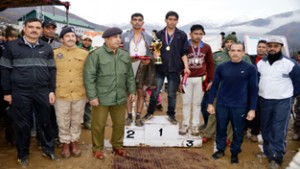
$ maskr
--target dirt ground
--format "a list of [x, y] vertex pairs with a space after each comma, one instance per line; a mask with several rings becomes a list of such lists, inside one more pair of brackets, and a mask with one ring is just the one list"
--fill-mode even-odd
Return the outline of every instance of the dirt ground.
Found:
[[[111, 152], [111, 148], [106, 148], [105, 150], [107, 157], [103, 160], [99, 160], [95, 159], [92, 155], [91, 134], [89, 130], [83, 129], [80, 142], [80, 146], [82, 151], [82, 155], [78, 158], [72, 157], [68, 159], [63, 159], [59, 162], [53, 162], [43, 157], [41, 151], [37, 149], [35, 137], [31, 141], [30, 157], [29, 161], [30, 163], [28, 168], [37, 169], [109, 169], [113, 168], [114, 156]], [[199, 151], [207, 156], [218, 168], [223, 169], [261, 169], [268, 168], [268, 163], [267, 159], [259, 159], [255, 158], [254, 154], [260, 151], [258, 143], [253, 143], [245, 137], [242, 147], [242, 152], [239, 156], [240, 162], [238, 165], [234, 165], [230, 164], [230, 153], [229, 148], [227, 148], [225, 157], [215, 161], [210, 158], [213, 152], [214, 143], [211, 141], [205, 144], [200, 148], [193, 148], [192, 152], [193, 151]], [[14, 169], [19, 168], [16, 157], [16, 148], [12, 146], [5, 142], [3, 130], [0, 130], [0, 169]], [[292, 159], [295, 154], [300, 146], [300, 142], [293, 141], [291, 140], [292, 134], [292, 130], [290, 126], [287, 141], [287, 148], [283, 163], [282, 168], [285, 168]], [[176, 114], [178, 120], [181, 121], [182, 117], [182, 104], [181, 97], [178, 93], [177, 101]], [[163, 93], [163, 102], [164, 112], [156, 112], [155, 116], [156, 115], [164, 115], [167, 107], [167, 102], [166, 95], [167, 94]], [[110, 120], [107, 124], [106, 133], [106, 139], [110, 139], [111, 129], [111, 123]], [[56, 152], [59, 156], [60, 152], [60, 149], [56, 149]], [[186, 168], [189, 168], [189, 164], [185, 164]], [[292, 119], [289, 123], [292, 124]], [[182, 149], [189, 149], [187, 148], [179, 148]], [[145, 114], [145, 111], [142, 113]]]

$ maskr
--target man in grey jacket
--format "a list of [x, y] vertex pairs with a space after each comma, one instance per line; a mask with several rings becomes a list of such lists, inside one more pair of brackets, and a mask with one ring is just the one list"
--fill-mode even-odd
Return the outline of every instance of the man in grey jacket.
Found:
[[[143, 123], [141, 119], [141, 113], [143, 109], [144, 99], [145, 94], [145, 89], [149, 88], [152, 89], [156, 87], [155, 72], [155, 67], [152, 61], [153, 53], [152, 54], [151, 44], [153, 40], [152, 37], [145, 32], [142, 27], [144, 23], [144, 16], [140, 13], [135, 13], [131, 15], [131, 19], [130, 23], [132, 24], [132, 29], [126, 32], [121, 35], [123, 44], [123, 49], [127, 51], [132, 59], [132, 65], [134, 73], [136, 86], [137, 86], [137, 92], [138, 96], [137, 103], [137, 111], [135, 119], [135, 126], [143, 126]], [[132, 113], [133, 106], [132, 102], [127, 102], [127, 109], [128, 115], [126, 121], [126, 125], [129, 125], [133, 122]]]

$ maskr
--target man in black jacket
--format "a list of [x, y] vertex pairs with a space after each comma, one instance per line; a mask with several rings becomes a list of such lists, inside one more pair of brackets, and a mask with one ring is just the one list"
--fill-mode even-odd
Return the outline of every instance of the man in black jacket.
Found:
[[13, 118], [16, 136], [16, 143], [18, 155], [18, 161], [22, 167], [28, 166], [30, 139], [30, 133], [33, 119], [32, 118], [32, 114], [33, 106], [37, 111], [36, 118], [41, 127], [41, 137], [40, 139], [44, 156], [57, 161], [58, 159], [54, 153], [54, 140], [50, 117], [50, 104], [53, 104], [55, 100], [55, 83], [56, 69], [54, 61], [52, 48], [46, 43], [40, 40], [39, 40], [42, 30], [42, 22], [34, 17], [25, 21], [23, 30], [24, 36], [17, 40], [8, 43], [4, 51], [0, 61], [2, 78], [1, 81], [4, 93], [4, 100], [8, 102], [12, 107], [11, 111]]
[[[260, 132], [260, 117], [261, 111], [259, 107], [259, 105], [257, 105], [255, 117], [252, 121], [247, 121], [247, 128], [249, 128], [251, 129], [251, 133], [250, 140], [253, 142], [258, 142], [258, 138], [257, 137]], [[250, 59], [252, 63], [252, 64], [256, 66], [257, 64], [262, 58], [267, 57], [267, 41], [265, 40], [259, 40], [257, 46], [257, 54], [255, 55], [250, 55]], [[258, 102], [257, 104], [259, 104]]]

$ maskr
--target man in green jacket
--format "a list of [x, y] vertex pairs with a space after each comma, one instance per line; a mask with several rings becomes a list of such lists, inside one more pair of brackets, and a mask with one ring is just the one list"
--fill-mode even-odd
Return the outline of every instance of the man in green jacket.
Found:
[[94, 157], [99, 159], [103, 159], [105, 155], [103, 152], [104, 144], [104, 133], [108, 114], [110, 114], [113, 124], [112, 138], [111, 141], [114, 153], [121, 156], [126, 156], [126, 152], [123, 148], [123, 144], [125, 120], [125, 113], [127, 98], [130, 102], [134, 101], [136, 89], [134, 75], [129, 54], [125, 51], [119, 48], [121, 41], [121, 36], [122, 30], [115, 27], [114, 28], [110, 28], [105, 31], [102, 36], [105, 40], [105, 44], [91, 53], [87, 59], [85, 65], [84, 80], [87, 96], [92, 106], [91, 125], [92, 140]]

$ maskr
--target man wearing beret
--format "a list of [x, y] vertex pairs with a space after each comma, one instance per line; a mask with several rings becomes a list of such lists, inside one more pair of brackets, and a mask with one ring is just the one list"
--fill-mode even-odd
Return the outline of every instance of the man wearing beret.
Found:
[[108, 113], [110, 115], [113, 125], [112, 137], [111, 141], [114, 153], [121, 156], [126, 156], [126, 152], [123, 148], [123, 144], [125, 120], [125, 113], [127, 98], [129, 102], [134, 101], [136, 89], [134, 75], [129, 54], [125, 51], [119, 48], [121, 41], [121, 36], [122, 30], [115, 27], [106, 30], [102, 36], [105, 40], [105, 44], [92, 52], [87, 59], [84, 71], [84, 81], [88, 98], [92, 107], [91, 127], [94, 157], [98, 159], [103, 159], [105, 155], [103, 151], [104, 145], [104, 134]]
[[32, 125], [32, 111], [34, 107], [37, 111], [36, 116], [37, 120], [41, 127], [41, 144], [44, 157], [48, 157], [52, 160], [59, 160], [54, 153], [54, 137], [52, 131], [50, 116], [50, 104], [53, 104], [55, 100], [55, 78], [56, 70], [53, 55], [53, 51], [49, 45], [39, 39], [42, 31], [42, 24], [40, 20], [36, 18], [32, 18], [25, 21], [23, 30], [24, 36], [20, 39], [8, 42], [0, 61], [2, 78], [1, 81], [4, 93], [4, 100], [6, 101], [12, 106], [11, 111], [13, 118], [16, 137], [16, 144], [19, 164], [23, 167], [27, 167], [29, 163], [30, 133]]
[[270, 160], [269, 168], [272, 169], [279, 168], [282, 162], [285, 153], [286, 143], [285, 139], [286, 139], [288, 129], [288, 125], [292, 103], [292, 97], [299, 97], [300, 91], [300, 67], [295, 61], [283, 55], [281, 51], [284, 44], [280, 38], [276, 37], [271, 37], [267, 43], [267, 48], [268, 56], [262, 59], [257, 63], [257, 67], [259, 75], [259, 104], [261, 112], [261, 129], [263, 140], [263, 154]]
[[78, 142], [80, 138], [81, 130], [81, 124], [83, 120], [84, 109], [86, 102], [86, 95], [84, 86], [83, 77], [84, 64], [86, 59], [88, 55], [88, 51], [78, 48], [75, 43], [76, 39], [75, 29], [72, 27], [66, 27], [61, 30], [60, 37], [62, 42], [62, 46], [54, 51], [54, 57], [57, 69], [56, 78], [56, 97], [55, 108], [57, 120], [59, 131], [59, 139], [62, 144], [62, 150], [61, 154], [63, 158], [67, 158], [71, 155], [77, 157], [81, 155], [81, 151], [78, 145]]

